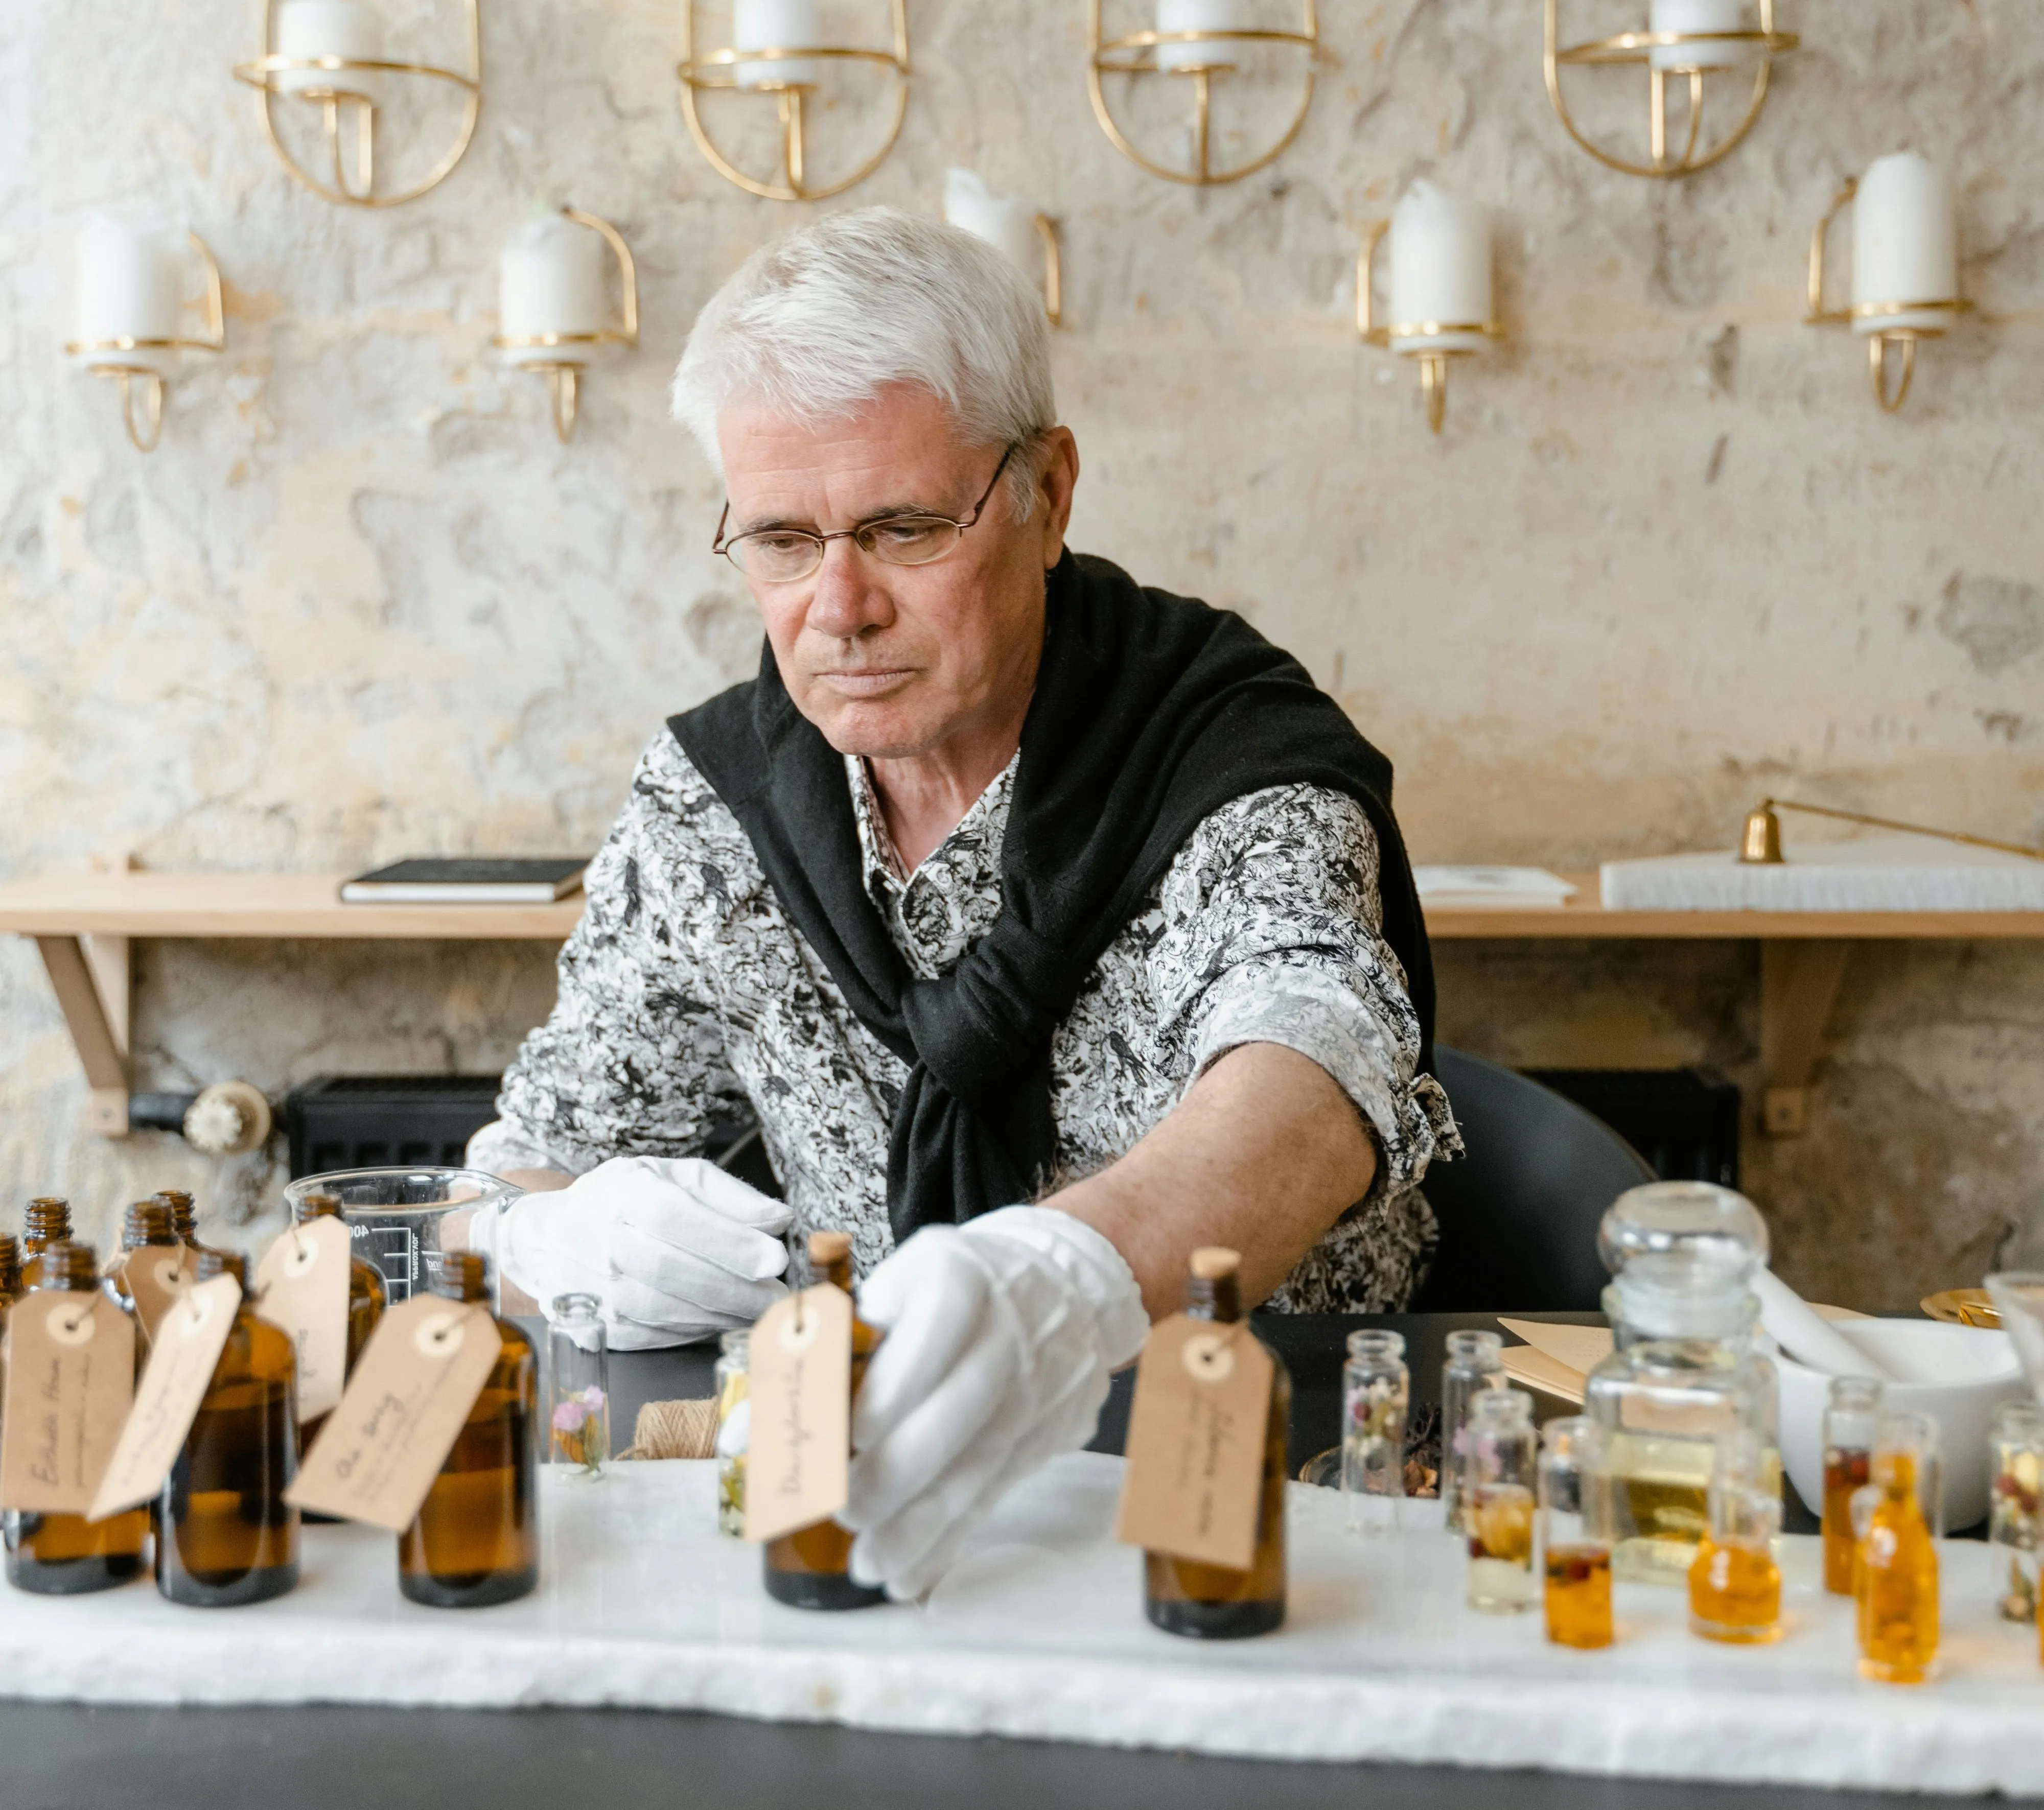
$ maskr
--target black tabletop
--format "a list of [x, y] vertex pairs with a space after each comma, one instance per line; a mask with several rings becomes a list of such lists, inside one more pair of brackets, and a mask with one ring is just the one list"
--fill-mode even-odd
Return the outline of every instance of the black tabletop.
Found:
[[[113, 1708], [0, 1701], [0, 1804], [6, 1810], [75, 1810], [129, 1800], [164, 1810], [263, 1804], [303, 1810], [447, 1810], [474, 1804], [497, 1810], [623, 1810], [623, 1806], [714, 1806], [716, 1810], [785, 1810], [813, 1797], [833, 1810], [1044, 1810], [1051, 1806], [1170, 1804], [1171, 1810], [1869, 1810], [1896, 1800], [1871, 1793], [1712, 1785], [1396, 1766], [1246, 1761], [999, 1739], [913, 1736], [670, 1712], [563, 1710], [498, 1712], [317, 1706], [226, 1709]], [[1437, 1401], [1444, 1340], [1451, 1329], [1496, 1325], [1489, 1315], [1258, 1316], [1256, 1327], [1281, 1352], [1294, 1376], [1293, 1467], [1335, 1442], [1346, 1333], [1367, 1325], [1404, 1333], [1416, 1405]], [[708, 1395], [714, 1352], [708, 1348], [613, 1356], [612, 1388], [620, 1444], [644, 1401]], [[1095, 1449], [1120, 1450], [1129, 1385], [1122, 1380], [1103, 1413]], [[1530, 1314], [1518, 1317], [1596, 1324], [1596, 1315]], [[1543, 1397], [1539, 1418], [1570, 1410], [1567, 1403]]]

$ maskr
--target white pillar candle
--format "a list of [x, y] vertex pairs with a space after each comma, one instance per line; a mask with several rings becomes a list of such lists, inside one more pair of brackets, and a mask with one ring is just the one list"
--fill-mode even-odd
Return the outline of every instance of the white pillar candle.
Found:
[[[1231, 31], [1254, 29], [1253, 10], [1246, 0], [1157, 0], [1155, 29], [1161, 33]], [[1185, 41], [1159, 44], [1155, 47], [1155, 63], [1158, 69], [1172, 70], [1193, 66], [1235, 67], [1239, 44], [1224, 40], [1219, 42]]]
[[[1490, 320], [1493, 305], [1491, 224], [1486, 208], [1444, 194], [1429, 182], [1416, 182], [1394, 212], [1389, 236], [1389, 324], [1395, 328], [1431, 324], [1474, 329]], [[1429, 349], [1476, 351], [1485, 349], [1488, 339], [1479, 332], [1397, 335], [1391, 344], [1400, 351]]]
[[[276, 14], [276, 53], [289, 57], [308, 59], [330, 56], [351, 61], [373, 62], [384, 59], [382, 19], [375, 8], [360, 0], [286, 0]], [[293, 94], [338, 88], [374, 97], [375, 77], [366, 71], [296, 69], [279, 71], [273, 81], [279, 92]]]
[[1044, 271], [1041, 240], [1035, 224], [1038, 209], [1029, 203], [993, 194], [976, 172], [955, 168], [947, 172], [943, 210], [947, 221], [990, 243], [1011, 259], [1032, 282], [1040, 282]]
[[[1654, 33], [1676, 32], [1692, 34], [1719, 33], [1750, 30], [1746, 0], [1652, 0], [1649, 29]], [[1734, 67], [1752, 56], [1753, 47], [1748, 44], [1727, 43], [1650, 47], [1649, 52], [1650, 66], [1662, 70]]]
[[[164, 229], [137, 228], [102, 217], [88, 222], [79, 236], [78, 254], [75, 340], [86, 344], [121, 339], [167, 339], [179, 337], [183, 313], [184, 244], [181, 238]], [[176, 366], [178, 354], [167, 349], [110, 350], [78, 355], [85, 365], [125, 365], [147, 367], [167, 375]]]
[[[597, 333], [610, 324], [608, 246], [597, 233], [556, 214], [532, 220], [505, 247], [500, 261], [500, 336], [507, 339]], [[588, 361], [596, 348], [585, 344], [562, 347], [505, 347], [504, 356], [510, 364]]]
[[[827, 44], [816, 0], [734, 0], [733, 48], [741, 51], [813, 48]], [[753, 89], [770, 84], [822, 84], [828, 79], [832, 59], [788, 58], [739, 63], [736, 67], [738, 86]]]
[[[1952, 301], [1958, 296], [1957, 226], [1954, 195], [1946, 174], [1923, 155], [1911, 151], [1880, 158], [1861, 177], [1852, 209], [1853, 260], [1851, 292], [1853, 305]], [[1902, 327], [1939, 332], [1951, 325], [1950, 311], [1933, 309], [1895, 316], [1857, 317], [1854, 324], [1860, 333], [1870, 333]]]

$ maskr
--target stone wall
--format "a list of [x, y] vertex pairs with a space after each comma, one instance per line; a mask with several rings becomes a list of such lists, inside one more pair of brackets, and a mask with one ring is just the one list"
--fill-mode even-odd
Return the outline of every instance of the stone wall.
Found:
[[[1241, 608], [1302, 657], [1399, 763], [1401, 813], [1421, 859], [1520, 859], [1573, 869], [1610, 855], [1723, 846], [1763, 788], [2044, 840], [2044, 10], [2030, 0], [1780, 0], [1784, 23], [1805, 33], [1749, 143], [1713, 171], [1674, 186], [1613, 175], [1567, 143], [1543, 94], [1536, 0], [1326, 0], [1330, 65], [1300, 140], [1262, 175], [1199, 194], [1144, 176], [1108, 146], [1087, 110], [1080, 0], [911, 0], [917, 67], [906, 131], [882, 170], [843, 201], [934, 208], [951, 163], [1041, 199], [1064, 223], [1069, 324], [1056, 341], [1060, 395], [1085, 459], [1074, 539], [1155, 581]], [[156, 869], [336, 869], [415, 852], [590, 846], [659, 719], [750, 669], [757, 635], [734, 575], [707, 555], [718, 486], [663, 411], [663, 385], [695, 309], [745, 253], [805, 211], [747, 198], [710, 172], [677, 115], [673, 0], [485, 0], [488, 94], [474, 149], [436, 193], [387, 213], [329, 208], [284, 175], [229, 67], [252, 52], [249, 0], [80, 0], [20, 9], [0, 40], [0, 877], [133, 856]], [[1867, 1307], [1977, 1278], [2000, 1228], [2044, 1198], [2044, 945], [1875, 947], [1854, 955], [1804, 1139], [1749, 1144], [1749, 1177], [1798, 1283]], [[544, 949], [171, 944], [140, 952], [136, 1033], [140, 1084], [175, 1087], [242, 1074], [275, 1092], [319, 1072], [496, 1066], [549, 997]], [[1528, 1062], [1703, 1061], [1755, 1080], [1755, 959], [1750, 947], [1489, 946], [1442, 951], [1443, 1037]], [[1843, 174], [1911, 144], [1955, 169], [1975, 322], [1925, 355], [1905, 414], [1877, 412], [1854, 343], [1800, 326], [1805, 236]], [[143, 459], [124, 443], [103, 386], [63, 367], [72, 235], [99, 208], [164, 209], [208, 238], [231, 281], [229, 354], [176, 388], [162, 450]], [[161, 1136], [105, 1143], [83, 1129], [83, 1081], [33, 952], [0, 947], [0, 1195], [67, 1191], [100, 1229], [119, 1200], [179, 1179], [236, 1222], [274, 1202], [279, 1163], [209, 1164]], [[1457, 371], [1447, 434], [1427, 435], [1411, 372], [1353, 340], [1355, 232], [1423, 174], [1498, 208], [1504, 346], [1482, 368]], [[594, 379], [576, 443], [554, 444], [538, 383], [493, 365], [495, 254], [536, 199], [572, 202], [619, 222], [641, 259], [644, 348]], [[396, 41], [429, 48], [435, 17], [423, 0]]]

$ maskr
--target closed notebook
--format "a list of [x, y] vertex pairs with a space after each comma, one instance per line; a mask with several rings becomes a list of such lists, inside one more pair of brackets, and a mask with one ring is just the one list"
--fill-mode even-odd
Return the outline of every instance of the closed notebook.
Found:
[[475, 857], [410, 858], [346, 880], [339, 891], [344, 903], [551, 903], [580, 889], [589, 857]]

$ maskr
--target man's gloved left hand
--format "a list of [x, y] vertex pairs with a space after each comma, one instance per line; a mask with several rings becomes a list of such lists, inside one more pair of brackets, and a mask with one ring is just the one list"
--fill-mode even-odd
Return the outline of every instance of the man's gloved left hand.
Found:
[[1135, 1277], [1111, 1241], [1084, 1222], [1055, 1208], [1015, 1206], [982, 1216], [960, 1227], [926, 1226], [875, 1268], [858, 1291], [860, 1316], [887, 1333], [870, 1363], [854, 1410], [849, 1500], [839, 1520], [858, 1535], [850, 1560], [854, 1578], [905, 1601], [924, 1596], [952, 1563], [965, 1536], [1012, 1484], [1057, 1453], [1080, 1448], [1092, 1436], [1112, 1371], [1139, 1354], [1149, 1327]]

